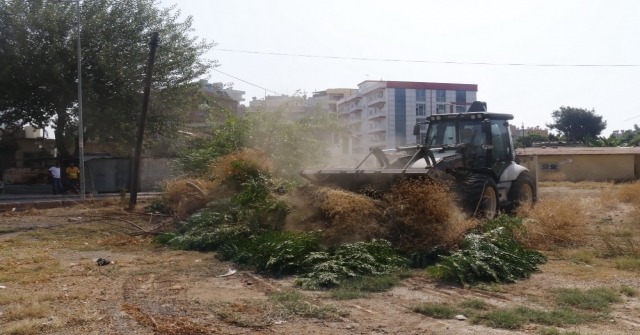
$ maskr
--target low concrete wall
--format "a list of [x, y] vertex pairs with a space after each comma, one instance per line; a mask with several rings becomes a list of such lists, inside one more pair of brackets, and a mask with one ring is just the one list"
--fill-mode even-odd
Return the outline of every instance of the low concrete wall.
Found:
[[[635, 156], [630, 154], [588, 155], [583, 155], [569, 154], [567, 155], [539, 155], [537, 161], [537, 167], [533, 160], [523, 158], [522, 165], [533, 171], [537, 168], [538, 178], [539, 181], [571, 181], [575, 182], [582, 181], [630, 180], [638, 177], [635, 164]], [[556, 168], [548, 169], [552, 164]], [[543, 165], [548, 168], [543, 169]]]

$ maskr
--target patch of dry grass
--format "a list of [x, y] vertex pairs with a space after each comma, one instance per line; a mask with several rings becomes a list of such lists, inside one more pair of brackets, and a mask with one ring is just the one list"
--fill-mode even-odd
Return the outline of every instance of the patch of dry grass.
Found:
[[542, 181], [538, 182], [538, 187], [566, 187], [574, 189], [607, 189], [612, 187], [616, 184], [612, 181], [583, 181], [575, 182], [560, 180], [556, 181], [552, 180]]
[[12, 321], [33, 318], [43, 318], [49, 316], [49, 313], [51, 310], [50, 304], [46, 301], [42, 302], [33, 301], [29, 303], [23, 303], [19, 305], [6, 309], [3, 316], [8, 320]]
[[3, 334], [12, 335], [29, 335], [38, 334], [41, 332], [42, 322], [41, 320], [27, 319], [23, 319], [25, 320], [20, 320], [15, 322], [11, 322], [5, 325], [3, 332]]
[[615, 268], [621, 270], [631, 271], [635, 271], [640, 272], [640, 258], [631, 257], [627, 256], [621, 256], [623, 257], [618, 257], [613, 260]]
[[622, 256], [631, 257], [636, 259], [640, 259], [640, 233], [638, 233], [636, 229], [629, 229], [614, 227], [601, 229], [598, 234], [603, 244], [602, 254], [606, 257], [613, 257]]
[[111, 236], [101, 240], [97, 242], [98, 245], [109, 246], [119, 246], [138, 245], [142, 245], [149, 244], [153, 238], [140, 236], [120, 235], [116, 236]]
[[543, 198], [531, 208], [521, 208], [519, 212], [522, 216], [531, 219], [525, 222], [527, 235], [520, 238], [523, 243], [526, 247], [537, 249], [549, 249], [559, 246], [566, 246], [579, 244], [584, 242], [586, 229], [585, 227], [588, 220], [584, 207], [579, 196], [571, 196], [559, 201], [555, 199], [547, 199]]
[[207, 334], [220, 333], [220, 330], [214, 327], [202, 325], [186, 317], [178, 317], [162, 315], [155, 315], [148, 312], [136, 305], [128, 303], [124, 303], [121, 307], [122, 310], [130, 315], [141, 325], [152, 328], [156, 334], [168, 335], [177, 334], [183, 334], [187, 335], [192, 334]]
[[622, 184], [618, 187], [617, 196], [618, 200], [625, 203], [629, 203], [633, 204], [640, 205], [640, 181], [635, 182]]

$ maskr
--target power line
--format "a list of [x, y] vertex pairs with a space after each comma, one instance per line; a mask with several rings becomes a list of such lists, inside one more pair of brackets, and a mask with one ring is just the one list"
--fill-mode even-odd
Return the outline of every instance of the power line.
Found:
[[369, 61], [392, 62], [417, 63], [445, 64], [460, 65], [474, 65], [497, 66], [514, 66], [537, 67], [640, 67], [640, 64], [562, 64], [540, 63], [501, 63], [479, 62], [466, 62], [444, 61], [420, 60], [389, 59], [375, 58], [352, 57], [334, 56], [295, 54], [254, 51], [225, 49], [215, 48], [213, 50], [229, 52], [256, 54], [280, 56], [297, 57], [311, 58], [332, 59], [346, 60]]
[[636, 116], [623, 120], [623, 122], [626, 121], [639, 117], [640, 117], [640, 115], [636, 115]]
[[231, 75], [215, 69], [212, 69], [212, 70], [220, 73], [230, 77], [248, 84], [259, 88], [269, 92], [273, 93], [277, 95], [284, 95], [277, 92], [270, 90], [258, 85], [252, 83], [247, 81]]

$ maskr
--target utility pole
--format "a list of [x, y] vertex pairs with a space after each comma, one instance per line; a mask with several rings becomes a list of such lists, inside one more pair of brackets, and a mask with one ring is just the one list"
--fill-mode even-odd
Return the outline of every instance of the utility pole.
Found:
[[133, 159], [131, 180], [130, 187], [130, 197], [129, 210], [133, 210], [137, 202], [138, 184], [141, 152], [143, 139], [147, 116], [150, 93], [156, 51], [158, 44], [159, 36], [159, 32], [153, 32], [150, 44], [149, 58], [145, 83], [142, 110], [138, 131], [134, 157]]

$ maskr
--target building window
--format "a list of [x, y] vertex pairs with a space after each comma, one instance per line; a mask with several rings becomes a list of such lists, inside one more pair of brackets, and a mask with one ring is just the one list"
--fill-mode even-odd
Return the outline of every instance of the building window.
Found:
[[551, 163], [549, 164], [541, 164], [541, 169], [544, 170], [559, 170], [558, 165], [559, 164]]
[[460, 105], [456, 106], [456, 113], [465, 113], [467, 109], [467, 107], [465, 106], [458, 106]]
[[416, 89], [416, 101], [426, 101], [426, 90], [422, 89]]
[[437, 105], [436, 106], [436, 114], [444, 114], [449, 112], [449, 105], [443, 104], [439, 104]]
[[416, 104], [416, 116], [426, 116], [426, 104], [421, 103], [417, 103], [419, 104]]
[[436, 102], [446, 102], [446, 91], [444, 90], [436, 90]]
[[459, 103], [466, 103], [466, 91], [456, 91], [456, 102]]

